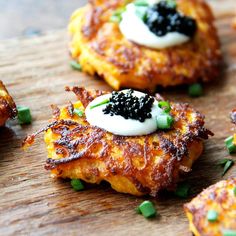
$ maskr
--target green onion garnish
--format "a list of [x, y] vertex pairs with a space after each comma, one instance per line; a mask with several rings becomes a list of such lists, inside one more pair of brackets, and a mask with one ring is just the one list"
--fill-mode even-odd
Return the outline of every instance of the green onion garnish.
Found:
[[195, 84], [193, 84], [189, 86], [188, 92], [189, 96], [194, 97], [198, 97], [202, 95], [203, 93], [203, 89], [201, 84], [197, 83]]
[[148, 6], [149, 5], [147, 1], [148, 0], [136, 0], [134, 3], [135, 6]]
[[189, 194], [190, 190], [190, 184], [186, 183], [179, 183], [175, 192], [175, 195], [181, 198], [187, 198]]
[[28, 107], [19, 106], [17, 107], [18, 113], [18, 118], [19, 124], [30, 124], [32, 122], [32, 118], [30, 110]]
[[232, 154], [230, 153], [235, 153], [236, 151], [236, 145], [232, 142], [234, 141], [234, 137], [232, 136], [231, 136], [226, 139], [225, 140], [225, 144], [229, 153]]
[[223, 236], [236, 236], [236, 230], [223, 230]]
[[81, 66], [78, 62], [74, 61], [71, 61], [70, 64], [71, 68], [75, 70], [82, 71], [82, 67]]
[[236, 185], [233, 190], [235, 197], [236, 195]]
[[224, 170], [223, 171], [222, 176], [224, 176], [230, 168], [234, 165], [234, 161], [232, 160], [228, 160], [224, 166]]
[[127, 9], [124, 7], [122, 8], [120, 8], [116, 10], [110, 18], [111, 23], [112, 22], [119, 23], [122, 19], [122, 13]]
[[163, 109], [166, 113], [169, 113], [171, 111], [171, 107], [169, 102], [165, 101], [159, 101], [158, 104], [159, 107]]
[[74, 110], [74, 114], [75, 114], [80, 117], [82, 117], [84, 113], [82, 110], [75, 108]]
[[176, 0], [166, 0], [169, 7], [174, 8], [178, 7], [177, 6]]
[[226, 158], [221, 160], [220, 160], [218, 164], [219, 165], [223, 167], [224, 167], [224, 169], [222, 175], [223, 177], [225, 175], [227, 171], [231, 168], [234, 163], [235, 162], [231, 159]]
[[144, 21], [146, 20], [147, 14], [147, 7], [145, 6], [138, 6], [137, 8], [136, 6], [135, 13], [138, 17]]
[[90, 106], [90, 109], [92, 109], [102, 105], [106, 104], [110, 102], [110, 99], [105, 99], [105, 100], [97, 104]]
[[157, 117], [157, 128], [160, 129], [170, 129], [174, 121], [173, 117], [171, 115], [167, 114], [163, 114], [158, 116]]
[[144, 201], [144, 202], [140, 204], [138, 208], [141, 213], [145, 218], [149, 218], [157, 216], [156, 215], [156, 210], [152, 202], [148, 201]]
[[78, 179], [73, 179], [72, 178], [71, 183], [72, 186], [75, 191], [79, 191], [84, 189], [84, 186], [82, 182]]
[[207, 220], [210, 222], [214, 222], [218, 220], [218, 213], [214, 210], [209, 210], [207, 214]]

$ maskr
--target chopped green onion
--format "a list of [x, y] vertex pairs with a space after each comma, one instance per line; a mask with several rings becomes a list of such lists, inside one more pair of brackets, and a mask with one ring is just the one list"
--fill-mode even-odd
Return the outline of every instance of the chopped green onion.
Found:
[[226, 139], [225, 140], [225, 144], [227, 148], [227, 149], [230, 154], [236, 152], [236, 146], [233, 141], [234, 141], [234, 137], [232, 136], [231, 136]]
[[136, 0], [134, 3], [135, 6], [148, 6], [149, 5], [147, 1], [148, 0]]
[[201, 84], [197, 83], [195, 84], [193, 84], [189, 86], [188, 92], [189, 96], [194, 97], [198, 97], [202, 95], [203, 93], [203, 89]]
[[209, 210], [207, 214], [207, 220], [210, 222], [214, 222], [218, 220], [218, 215], [217, 211], [213, 210]]
[[218, 162], [218, 165], [223, 166], [227, 163], [228, 160], [232, 160], [231, 159], [225, 158], [221, 160]]
[[165, 101], [159, 101], [158, 104], [159, 107], [163, 109], [164, 107], [164, 111], [167, 113], [169, 113], [171, 111], [171, 107], [169, 102]]
[[167, 114], [165, 114], [157, 116], [157, 128], [160, 129], [170, 129], [174, 121], [173, 117], [171, 115]]
[[180, 185], [179, 183], [175, 192], [175, 195], [181, 198], [187, 198], [189, 194], [190, 190], [190, 184], [186, 183], [180, 183]]
[[146, 218], [150, 218], [156, 216], [156, 210], [152, 202], [148, 201], [144, 201], [144, 202], [140, 204], [138, 208], [142, 215]]
[[236, 195], [236, 185], [233, 190], [235, 197]]
[[72, 69], [80, 71], [82, 71], [82, 69], [81, 65], [77, 62], [75, 61], [71, 61], [70, 64]]
[[78, 179], [73, 179], [72, 178], [71, 183], [72, 186], [75, 191], [79, 191], [84, 189], [84, 186], [82, 182]]
[[224, 176], [230, 168], [234, 165], [234, 161], [232, 160], [228, 160], [224, 166], [224, 170], [223, 171], [222, 176]]
[[147, 14], [147, 7], [143, 6], [138, 6], [137, 8], [136, 6], [135, 13], [138, 17], [144, 21], [146, 20]]
[[166, 0], [169, 7], [174, 8], [178, 7], [177, 6], [176, 0]]
[[75, 114], [80, 117], [82, 117], [84, 113], [82, 110], [75, 108], [74, 110], [74, 114]]
[[116, 10], [110, 18], [111, 23], [112, 22], [119, 23], [122, 19], [122, 13], [127, 9], [124, 7], [122, 8], [120, 8]]
[[30, 124], [32, 122], [32, 118], [30, 110], [28, 107], [19, 106], [17, 107], [18, 113], [18, 118], [19, 124]]
[[236, 236], [236, 230], [223, 230], [223, 236]]
[[102, 105], [106, 104], [110, 102], [110, 99], [105, 99], [105, 100], [97, 104], [90, 106], [90, 109], [92, 109]]

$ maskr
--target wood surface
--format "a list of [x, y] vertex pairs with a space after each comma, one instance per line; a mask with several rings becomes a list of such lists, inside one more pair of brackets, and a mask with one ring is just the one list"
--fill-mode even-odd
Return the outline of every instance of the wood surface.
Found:
[[[68, 37], [65, 30], [50, 33], [41, 37], [29, 39], [17, 39], [0, 42], [0, 77], [5, 83], [18, 105], [25, 105], [30, 107], [33, 115], [33, 124], [28, 126], [19, 126], [16, 121], [8, 122], [7, 127], [0, 129], [0, 235], [163, 235], [177, 235], [184, 236], [191, 235], [188, 229], [188, 223], [182, 208], [183, 204], [189, 200], [207, 186], [221, 180], [222, 168], [216, 165], [217, 161], [224, 158], [230, 158], [224, 146], [224, 139], [233, 133], [234, 129], [229, 119], [229, 113], [236, 105], [236, 32], [231, 27], [231, 22], [236, 6], [234, 0], [210, 0], [217, 18], [216, 23], [222, 43], [225, 64], [222, 69], [222, 76], [211, 84], [205, 86], [205, 95], [197, 99], [191, 99], [186, 94], [186, 88], [172, 89], [168, 91], [162, 91], [162, 94], [171, 100], [189, 102], [199, 110], [206, 115], [206, 126], [215, 133], [214, 137], [205, 142], [205, 150], [198, 162], [194, 165], [193, 170], [186, 178], [193, 188], [193, 194], [187, 199], [180, 199], [171, 195], [162, 196], [158, 199], [151, 199], [155, 204], [160, 216], [152, 220], [147, 220], [134, 212], [134, 208], [145, 199], [150, 199], [146, 197], [140, 198], [114, 192], [106, 183], [99, 186], [86, 186], [87, 190], [80, 192], [74, 192], [69, 182], [50, 178], [50, 174], [43, 168], [47, 154], [41, 136], [29, 151], [23, 152], [20, 147], [23, 138], [47, 124], [47, 120], [51, 117], [50, 104], [64, 105], [70, 100], [75, 101], [75, 96], [64, 92], [64, 87], [76, 85], [102, 89], [110, 89], [102, 80], [95, 79], [70, 69], [68, 63], [70, 59], [67, 51]], [[236, 176], [236, 165], [224, 177]], [[230, 157], [236, 160], [235, 156]]]

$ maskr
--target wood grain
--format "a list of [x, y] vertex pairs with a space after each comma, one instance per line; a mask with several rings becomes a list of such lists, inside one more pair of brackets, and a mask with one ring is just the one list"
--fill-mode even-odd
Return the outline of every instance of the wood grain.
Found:
[[[71, 70], [68, 64], [69, 58], [67, 48], [68, 39], [66, 31], [56, 31], [38, 38], [28, 39], [18, 39], [0, 42], [0, 78], [5, 82], [18, 105], [25, 105], [30, 107], [34, 118], [33, 124], [29, 126], [19, 126], [16, 121], [9, 122], [6, 128], [0, 128], [0, 235], [7, 235], [139, 235], [191, 235], [188, 229], [188, 223], [181, 206], [191, 198], [184, 200], [171, 196], [163, 196], [158, 199], [152, 199], [155, 203], [160, 216], [150, 221], [145, 220], [142, 216], [135, 214], [134, 209], [139, 203], [148, 198], [138, 198], [128, 195], [116, 193], [106, 183], [99, 186], [87, 186], [87, 190], [82, 192], [73, 192], [68, 181], [56, 180], [52, 179], [43, 167], [47, 155], [41, 138], [28, 152], [23, 152], [20, 148], [22, 140], [26, 135], [44, 126], [51, 115], [49, 104], [63, 105], [69, 100], [75, 101], [75, 97], [64, 92], [64, 86], [82, 85], [89, 88], [110, 89], [107, 85], [102, 81]], [[222, 158], [229, 158], [222, 141], [234, 131], [229, 119], [229, 111], [236, 106], [236, 33], [231, 27], [231, 21], [234, 14], [234, 0], [211, 0], [217, 18], [217, 25], [222, 43], [225, 65], [222, 69], [222, 76], [210, 85], [205, 85], [205, 96], [198, 99], [192, 99], [187, 96], [185, 88], [172, 89], [168, 91], [162, 91], [163, 95], [172, 100], [189, 102], [206, 115], [206, 126], [214, 132], [215, 136], [206, 142], [204, 154], [194, 166], [193, 172], [186, 177], [193, 187], [193, 196], [209, 185], [221, 179], [221, 168], [215, 164]], [[224, 178], [236, 175], [236, 166], [234, 166]]]

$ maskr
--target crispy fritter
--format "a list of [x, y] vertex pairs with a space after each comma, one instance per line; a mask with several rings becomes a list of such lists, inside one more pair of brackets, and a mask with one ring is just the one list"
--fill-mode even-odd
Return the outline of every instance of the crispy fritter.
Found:
[[12, 98], [9, 94], [7, 90], [2, 81], [0, 81], [0, 126], [3, 126], [8, 119], [13, 118], [17, 115], [17, 111], [16, 106]]
[[153, 91], [159, 85], [164, 87], [185, 84], [190, 84], [200, 80], [206, 82], [216, 78], [219, 74], [219, 66], [221, 58], [220, 45], [215, 27], [213, 23], [214, 19], [210, 7], [202, 0], [181, 0], [177, 1], [178, 8], [183, 13], [196, 19], [198, 27], [195, 37], [189, 42], [182, 45], [160, 50], [156, 50], [141, 46], [127, 40], [120, 31], [118, 24], [109, 20], [114, 11], [132, 1], [122, 0], [107, 1], [105, 0], [90, 0], [86, 6], [78, 10], [72, 15], [69, 27], [72, 38], [70, 46], [70, 50], [72, 57], [80, 63], [84, 72], [92, 75], [96, 74], [103, 78], [113, 89], [118, 90], [121, 88], [135, 88], [141, 90], [148, 90]]
[[98, 184], [104, 180], [110, 183], [113, 189], [119, 192], [128, 193], [138, 196], [148, 194], [155, 196], [160, 189], [174, 189], [181, 173], [191, 171], [191, 167], [194, 161], [201, 155], [203, 148], [203, 139], [207, 139], [212, 133], [208, 130], [204, 128], [204, 119], [202, 115], [191, 108], [186, 104], [179, 104], [171, 103], [172, 109], [171, 113], [175, 120], [173, 128], [168, 131], [158, 131], [149, 135], [133, 137], [121, 136], [114, 135], [106, 131], [88, 124], [85, 115], [81, 117], [73, 114], [74, 108], [80, 109], [84, 111], [90, 101], [105, 93], [100, 91], [88, 91], [82, 88], [75, 87], [71, 90], [77, 95], [78, 99], [76, 103], [61, 109], [54, 107], [54, 116], [52, 122], [45, 128], [27, 138], [24, 143], [25, 147], [32, 144], [36, 135], [41, 132], [45, 131], [45, 135], [44, 139], [48, 150], [48, 158], [46, 162], [46, 169], [51, 170], [53, 176], [65, 178], [77, 179], [81, 179], [87, 182]]
[[[236, 178], [232, 178], [232, 179], [221, 181], [211, 186], [206, 189], [196, 197], [189, 203], [184, 205], [184, 208], [190, 223], [190, 229], [194, 234], [196, 236], [219, 236], [224, 235], [224, 232], [231, 230], [236, 230], [236, 197], [234, 191], [235, 186], [236, 188]], [[214, 222], [209, 222], [207, 219], [207, 214], [209, 210], [215, 210], [218, 214], [218, 220]]]

